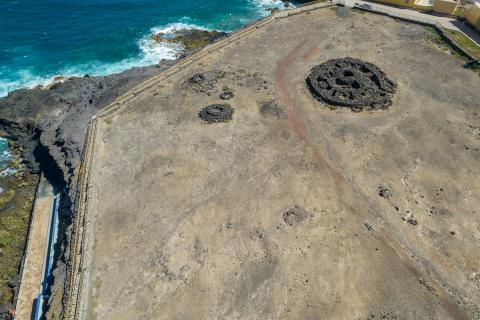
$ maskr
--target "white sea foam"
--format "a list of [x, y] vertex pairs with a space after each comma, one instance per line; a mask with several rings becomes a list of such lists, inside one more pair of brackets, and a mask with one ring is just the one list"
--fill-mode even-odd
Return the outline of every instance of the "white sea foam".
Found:
[[[249, 0], [251, 3], [259, 7], [259, 8], [262, 12], [264, 16], [270, 14], [265, 10], [268, 8], [278, 8], [283, 9], [287, 7], [285, 3], [286, 2], [284, 2], [280, 0]], [[291, 7], [294, 5], [290, 5]]]
[[[184, 22], [179, 22], [175, 23], [172, 23], [162, 27], [155, 27], [150, 30], [152, 34], [164, 33], [165, 34], [172, 34], [176, 31], [180, 30], [189, 29], [211, 30], [212, 29], [206, 27], [197, 25], [195, 24]], [[185, 17], [180, 20], [184, 21], [188, 21], [190, 19], [187, 17]]]
[[22, 88], [32, 88], [36, 87], [40, 85], [45, 85], [52, 82], [53, 78], [49, 76], [47, 77], [43, 77], [35, 75], [29, 70], [20, 70], [16, 72], [15, 76], [17, 80], [0, 79], [0, 97], [7, 96], [8, 92]]
[[[163, 33], [168, 35], [172, 33], [176, 30], [187, 29], [213, 30], [210, 28], [190, 23], [189, 17], [184, 17], [178, 22], [152, 28], [148, 34], [139, 39], [137, 43], [139, 50], [139, 54], [133, 57], [127, 58], [117, 62], [107, 63], [100, 61], [90, 61], [89, 63], [66, 67], [53, 74], [42, 76], [36, 75], [29, 70], [18, 70], [15, 76], [16, 80], [2, 79], [0, 74], [0, 97], [6, 96], [9, 92], [22, 88], [33, 88], [39, 86], [45, 86], [53, 83], [56, 76], [62, 76], [69, 77], [76, 76], [80, 77], [86, 74], [97, 76], [103, 76], [111, 74], [119, 73], [134, 67], [142, 67], [157, 64], [163, 59], [175, 59], [184, 48], [181, 44], [177, 44], [164, 42], [158, 43], [151, 38], [153, 34]], [[265, 16], [269, 14], [265, 9], [274, 7], [285, 8], [284, 2], [277, 0], [247, 0], [253, 5], [257, 7], [260, 16]], [[242, 24], [250, 21], [241, 19]], [[233, 31], [231, 30], [222, 30], [225, 31]]]
[[11, 160], [12, 156], [8, 146], [8, 140], [4, 138], [0, 137], [0, 151], [1, 149], [0, 156], [0, 167], [2, 167], [2, 165]]
[[[152, 35], [160, 33], [169, 34], [177, 30], [188, 29], [192, 29], [211, 30], [206, 27], [188, 23], [178, 22], [152, 28], [149, 33], [138, 40], [137, 44], [140, 52], [137, 56], [124, 59], [120, 61], [112, 63], [107, 63], [99, 61], [92, 61], [88, 63], [73, 66], [62, 69], [55, 74], [42, 77], [33, 75], [29, 70], [22, 70], [18, 71], [16, 77], [19, 80], [10, 80], [0, 79], [0, 97], [6, 96], [11, 91], [21, 88], [33, 88], [41, 85], [45, 86], [54, 82], [54, 78], [59, 75], [67, 77], [76, 76], [80, 77], [86, 74], [97, 76], [103, 76], [118, 73], [136, 67], [141, 67], [153, 65], [158, 63], [163, 59], [173, 59], [177, 58], [184, 48], [181, 44], [163, 42], [159, 43], [152, 39]], [[181, 20], [188, 20], [188, 17]]]
[[0, 172], [0, 176], [3, 177], [7, 176], [12, 175], [18, 172], [16, 169], [11, 168], [7, 168], [5, 169]]
[[117, 73], [136, 67], [142, 67], [157, 64], [163, 59], [167, 59], [171, 60], [177, 58], [184, 48], [181, 44], [163, 42], [159, 43], [152, 39], [152, 35], [160, 33], [170, 34], [177, 30], [188, 29], [197, 29], [208, 30], [208, 28], [192, 24], [180, 23], [173, 23], [165, 26], [151, 28], [150, 33], [138, 40], [137, 44], [140, 51], [139, 55], [135, 57], [125, 59], [118, 62], [106, 64], [98, 61], [94, 61], [87, 64], [80, 65], [66, 69], [60, 73], [72, 76], [81, 76], [87, 73], [91, 75], [107, 75]]
[[11, 154], [9, 150], [3, 150], [0, 154], [0, 162], [5, 162], [11, 160]]
[[7, 139], [0, 137], [0, 151], [1, 149], [0, 156], [0, 176], [4, 177], [13, 174], [17, 172], [17, 171], [11, 168], [7, 168], [12, 158], [12, 155], [9, 148]]

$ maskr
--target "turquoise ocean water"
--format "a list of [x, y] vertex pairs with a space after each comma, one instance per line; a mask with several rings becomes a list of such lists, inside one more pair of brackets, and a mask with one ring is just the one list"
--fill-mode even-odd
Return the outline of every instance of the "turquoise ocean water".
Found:
[[105, 75], [119, 72], [137, 66], [144, 66], [157, 63], [163, 58], [174, 58], [179, 48], [163, 44], [156, 44], [150, 39], [151, 33], [163, 31], [167, 32], [177, 28], [200, 28], [230, 31], [267, 14], [266, 7], [282, 7], [280, 0], [84, 0], [1, 0], [0, 5], [0, 97], [15, 89], [50, 83], [55, 76]]

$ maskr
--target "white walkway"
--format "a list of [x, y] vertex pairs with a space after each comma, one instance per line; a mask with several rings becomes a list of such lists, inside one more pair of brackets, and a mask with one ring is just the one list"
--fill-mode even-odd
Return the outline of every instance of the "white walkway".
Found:
[[17, 314], [16, 320], [31, 320], [32, 314], [35, 304], [34, 303], [37, 296], [41, 291], [43, 275], [45, 267], [45, 256], [47, 251], [49, 228], [52, 209], [54, 201], [53, 189], [43, 176], [39, 184], [32, 214], [32, 219], [28, 241], [24, 269], [16, 308]]

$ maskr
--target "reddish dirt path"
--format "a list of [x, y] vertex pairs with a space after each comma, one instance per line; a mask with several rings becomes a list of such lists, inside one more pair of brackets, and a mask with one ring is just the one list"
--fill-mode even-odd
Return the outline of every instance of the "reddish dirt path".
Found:
[[277, 81], [278, 87], [280, 91], [280, 97], [286, 109], [291, 127], [292, 131], [302, 140], [305, 140], [306, 136], [304, 124], [301, 118], [295, 110], [293, 104], [293, 100], [290, 95], [287, 88], [286, 79], [287, 72], [289, 67], [301, 54], [300, 54], [304, 47], [307, 42], [306, 38], [298, 44], [294, 49], [289, 52], [285, 58], [277, 62], [277, 66], [275, 70], [275, 77]]
[[289, 67], [295, 62], [306, 57], [310, 58], [320, 51], [319, 46], [307, 47], [307, 39], [305, 39], [300, 42], [282, 59], [277, 62], [277, 65], [274, 73], [280, 93], [280, 98], [287, 111], [290, 126], [292, 131], [296, 134], [298, 138], [305, 141], [314, 148], [314, 159], [326, 173], [330, 175], [334, 180], [338, 191], [340, 185], [347, 182], [343, 174], [338, 169], [333, 167], [330, 163], [320, 151], [313, 143], [310, 143], [306, 133], [306, 122], [296, 110], [293, 96], [287, 85], [287, 76], [289, 71]]

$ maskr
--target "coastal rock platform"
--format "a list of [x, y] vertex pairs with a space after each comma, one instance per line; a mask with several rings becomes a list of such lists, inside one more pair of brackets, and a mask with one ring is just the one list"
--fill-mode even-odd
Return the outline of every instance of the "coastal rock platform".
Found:
[[[401, 22], [384, 16], [354, 12], [345, 17], [338, 17], [333, 9], [322, 9], [275, 20], [225, 47], [216, 50], [135, 96], [125, 107], [98, 121], [90, 175], [88, 202], [89, 222], [86, 234], [92, 239], [88, 247], [81, 315], [85, 319], [474, 319], [480, 317], [480, 164], [480, 107], [478, 75], [462, 67], [462, 60], [428, 43], [429, 32], [422, 26]], [[353, 112], [348, 108], [331, 109], [313, 97], [305, 81], [314, 67], [330, 60], [348, 57], [373, 63], [398, 85], [390, 109]], [[236, 94], [227, 101], [235, 111], [232, 121], [207, 124], [197, 115], [204, 106], [223, 103], [218, 94], [226, 87]], [[208, 77], [195, 76], [202, 74], [222, 74], [202, 87]]]

